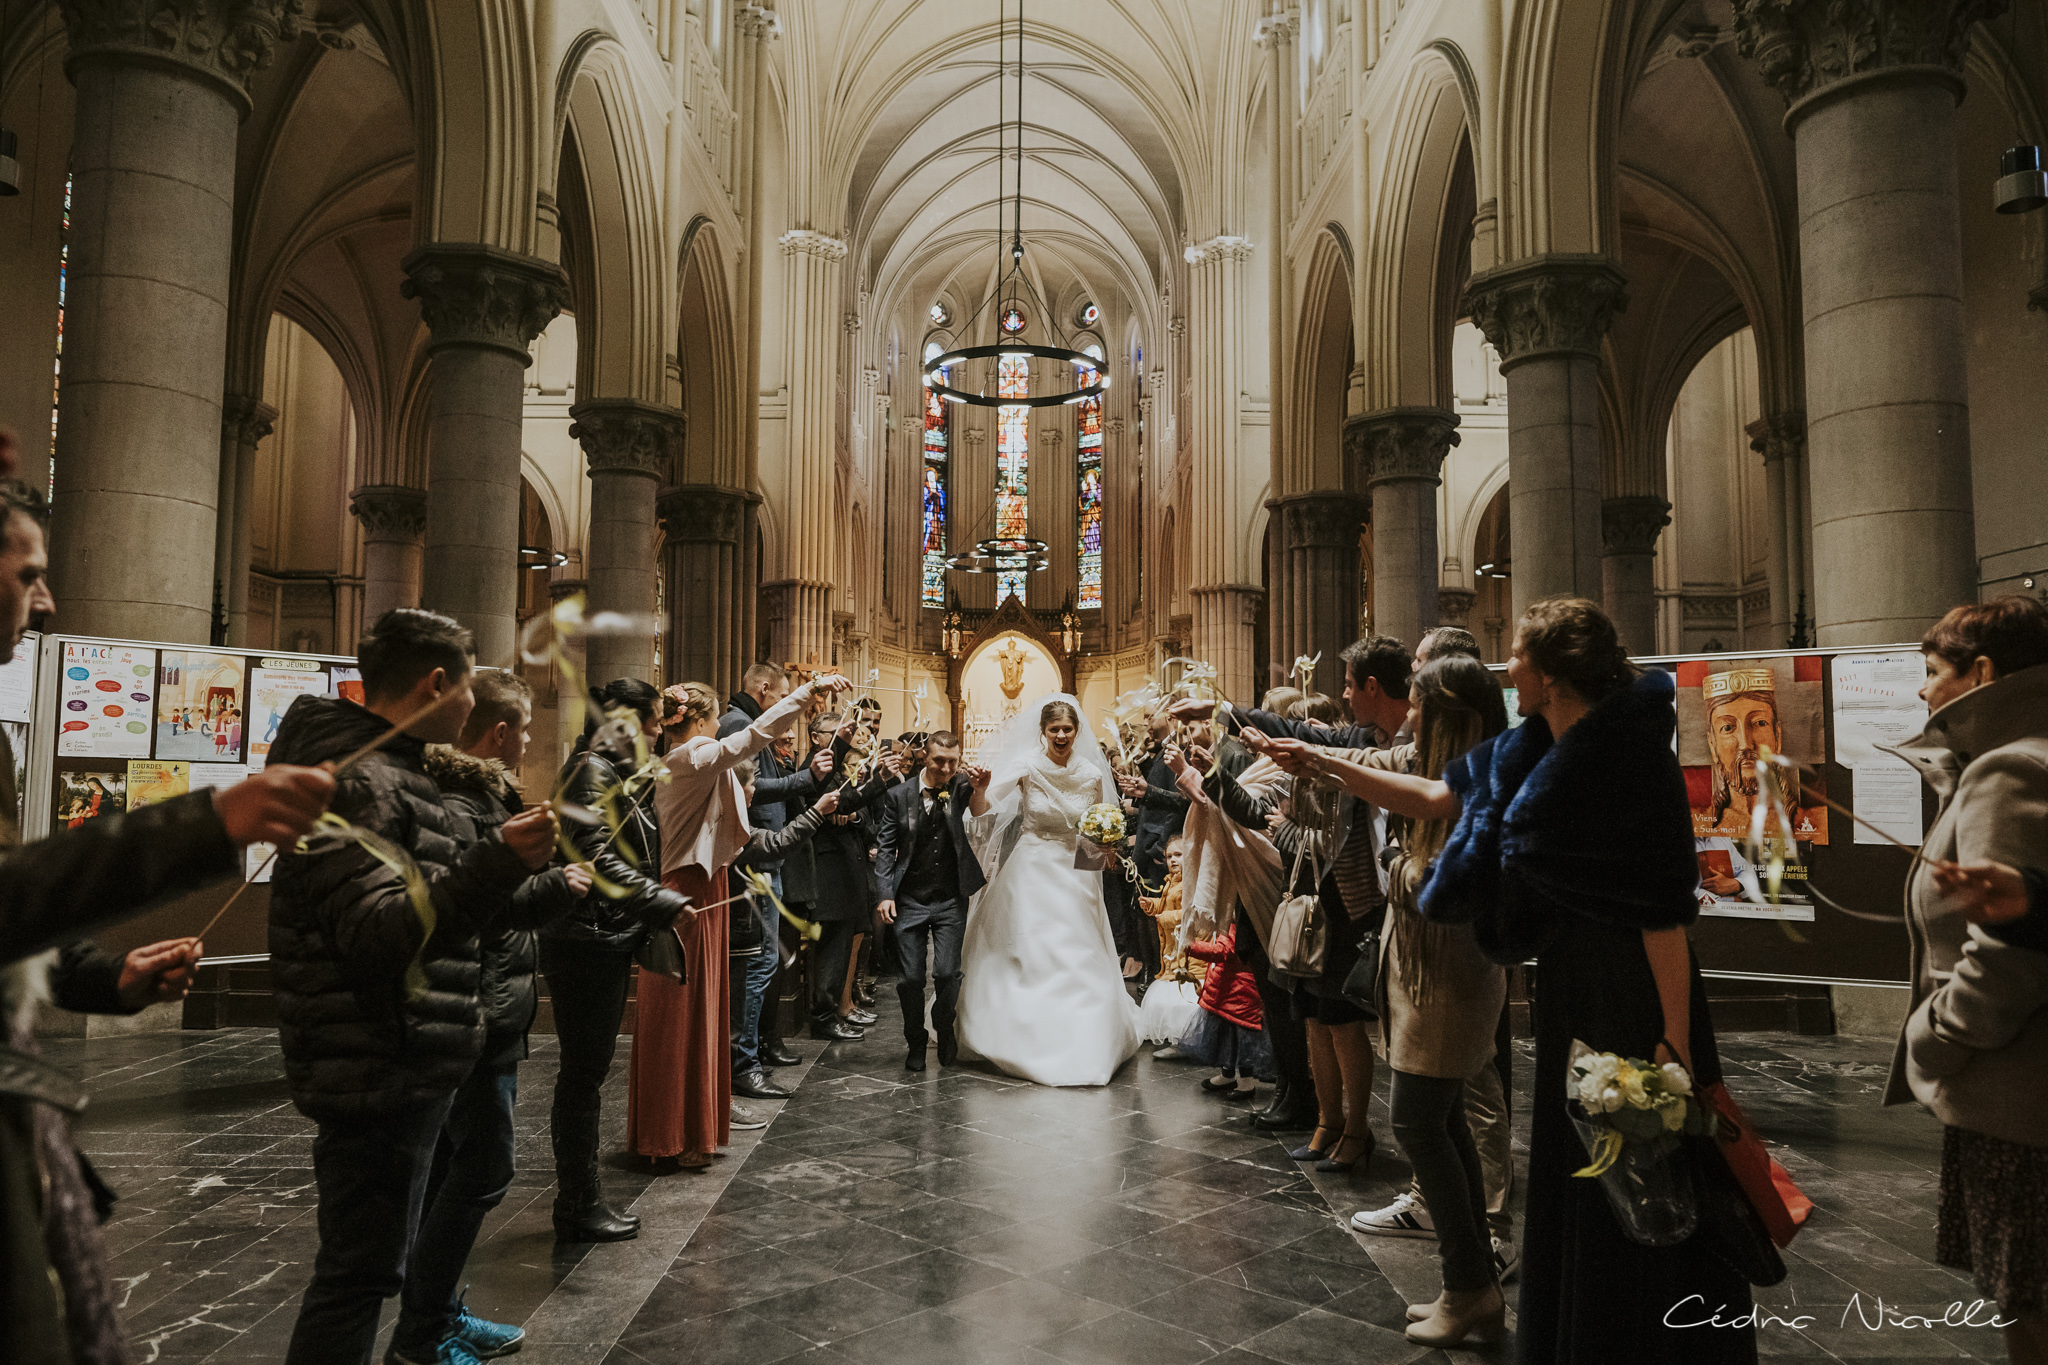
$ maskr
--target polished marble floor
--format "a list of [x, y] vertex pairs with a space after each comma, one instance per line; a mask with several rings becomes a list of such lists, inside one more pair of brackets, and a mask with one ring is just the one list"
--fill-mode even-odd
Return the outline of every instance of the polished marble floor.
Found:
[[[786, 1359], [840, 1365], [1000, 1362], [1259, 1365], [1498, 1359], [1494, 1352], [1423, 1353], [1400, 1337], [1403, 1302], [1436, 1294], [1433, 1242], [1354, 1238], [1341, 1222], [1356, 1208], [1386, 1203], [1408, 1174], [1390, 1151], [1352, 1176], [1304, 1175], [1277, 1141], [1250, 1133], [1239, 1106], [1202, 1093], [1199, 1070], [1142, 1055], [1103, 1090], [1050, 1091], [973, 1069], [904, 1073], [892, 1007], [866, 1043], [805, 1044], [793, 1100], [760, 1108], [772, 1126], [742, 1135], [709, 1173], [651, 1177], [616, 1166], [606, 1185], [646, 1220], [642, 1238], [615, 1246], [558, 1250], [550, 1238], [546, 1116], [553, 1041], [537, 1038], [519, 1108], [519, 1177], [469, 1266], [473, 1308], [528, 1327], [527, 1365], [762, 1365]], [[88, 1077], [95, 1094], [80, 1140], [123, 1198], [108, 1236], [140, 1361], [260, 1362], [280, 1359], [314, 1249], [309, 1125], [289, 1105], [272, 1034], [255, 1029], [52, 1042], [48, 1055]], [[1733, 1087], [1820, 1209], [1789, 1255], [1791, 1278], [1758, 1298], [1784, 1320], [1759, 1334], [1766, 1354], [1813, 1359], [2003, 1358], [1993, 1331], [1879, 1328], [1877, 1301], [1919, 1312], [1975, 1297], [1965, 1278], [1931, 1264], [1939, 1128], [1922, 1113], [1877, 1108], [1889, 1045], [1860, 1040], [1753, 1034], [1725, 1040]], [[612, 1146], [623, 1118], [623, 1051], [607, 1100]]]

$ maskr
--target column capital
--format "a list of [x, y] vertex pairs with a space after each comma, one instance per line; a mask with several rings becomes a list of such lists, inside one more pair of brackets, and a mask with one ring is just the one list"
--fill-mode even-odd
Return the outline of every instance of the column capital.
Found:
[[776, 13], [761, 6], [748, 4], [740, 6], [735, 12], [735, 24], [742, 36], [764, 40], [772, 40], [781, 36], [781, 25]]
[[591, 399], [572, 406], [569, 413], [572, 421], [567, 434], [581, 444], [591, 476], [621, 474], [660, 479], [670, 473], [676, 448], [680, 445], [687, 424], [684, 412], [636, 399]]
[[561, 312], [569, 297], [569, 284], [563, 269], [552, 263], [482, 244], [438, 243], [416, 248], [400, 264], [407, 277], [400, 287], [404, 297], [419, 300], [422, 317], [430, 329], [429, 350], [453, 344], [497, 349], [516, 356], [523, 365], [530, 362], [530, 347], [534, 339]]
[[222, 417], [223, 433], [233, 437], [237, 445], [245, 447], [254, 446], [272, 434], [278, 410], [258, 399], [236, 394], [225, 394], [222, 403]]
[[225, 0], [221, 3], [195, 4], [188, 0], [59, 0], [58, 7], [66, 29], [69, 49], [65, 70], [74, 77], [77, 63], [107, 59], [173, 67], [200, 77], [225, 92], [245, 118], [253, 107], [246, 83], [251, 72], [269, 62], [279, 41], [295, 39], [304, 31], [304, 0]]
[[1220, 234], [1201, 243], [1188, 245], [1184, 250], [1184, 258], [1190, 266], [1199, 267], [1221, 261], [1242, 261], [1250, 258], [1255, 247], [1249, 236]]
[[1341, 490], [1297, 492], [1275, 499], [1269, 504], [1279, 515], [1284, 536], [1283, 545], [1288, 548], [1309, 547], [1345, 548], [1356, 552], [1361, 531], [1370, 507], [1369, 499], [1359, 494]]
[[1603, 545], [1607, 554], [1653, 555], [1661, 529], [1670, 523], [1671, 505], [1663, 498], [1652, 495], [1606, 498], [1601, 505]]
[[1259, 21], [1255, 29], [1254, 40], [1256, 45], [1263, 49], [1291, 43], [1298, 33], [1299, 21], [1297, 14], [1290, 13], [1270, 16]]
[[355, 490], [350, 497], [350, 510], [362, 524], [366, 539], [374, 541], [417, 541], [424, 535], [427, 498], [425, 490], [402, 485], [365, 485]]
[[1411, 480], [1439, 484], [1441, 467], [1451, 448], [1462, 442], [1456, 430], [1461, 418], [1455, 413], [1427, 406], [1406, 406], [1384, 409], [1345, 420], [1343, 431], [1343, 444], [1346, 458], [1357, 461], [1369, 488], [1392, 481]]
[[1470, 612], [1475, 604], [1477, 593], [1470, 589], [1440, 587], [1437, 592], [1439, 624], [1467, 629]]
[[558, 578], [550, 580], [549, 591], [551, 601], [557, 603], [587, 592], [589, 580], [580, 578]]
[[1800, 115], [1806, 102], [1857, 79], [1877, 75], [1914, 75], [1948, 84], [1959, 100], [1964, 90], [1962, 74], [1970, 24], [2003, 14], [2010, 0], [1807, 0], [1735, 0], [1733, 7], [1738, 50], [1787, 101], [1787, 125]]
[[1472, 276], [1467, 286], [1464, 301], [1476, 324], [1500, 356], [1503, 372], [1526, 359], [1562, 352], [1594, 355], [1614, 316], [1627, 308], [1627, 280], [1604, 256], [1557, 253], [1536, 257]]
[[812, 255], [826, 261], [836, 262], [844, 259], [850, 249], [847, 242], [824, 233], [806, 229], [795, 229], [785, 233], [777, 240], [785, 255], [802, 254]]
[[709, 484], [682, 484], [663, 489], [657, 500], [656, 509], [666, 539], [673, 543], [705, 543], [738, 545], [741, 539], [746, 508], [759, 497], [742, 490]]
[[1793, 410], [1788, 412], [1765, 415], [1746, 425], [1745, 430], [1750, 437], [1749, 448], [1761, 455], [1766, 466], [1802, 453], [1806, 442], [1806, 421], [1804, 410]]

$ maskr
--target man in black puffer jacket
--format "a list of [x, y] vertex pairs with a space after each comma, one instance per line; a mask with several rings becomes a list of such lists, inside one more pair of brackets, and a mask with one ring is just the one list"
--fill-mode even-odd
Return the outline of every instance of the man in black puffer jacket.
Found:
[[400, 608], [384, 615], [358, 647], [367, 706], [336, 698], [302, 697], [288, 710], [272, 748], [271, 762], [337, 763], [373, 744], [376, 750], [339, 774], [331, 811], [407, 854], [428, 886], [428, 914], [413, 905], [404, 876], [352, 840], [323, 836], [308, 850], [281, 853], [272, 889], [270, 945], [288, 1082], [296, 1107], [319, 1124], [313, 1152], [320, 1248], [286, 1357], [288, 1365], [367, 1361], [375, 1344], [381, 1300], [399, 1292], [438, 1136], [455, 1092], [478, 1058], [485, 1034], [478, 1010], [479, 934], [493, 928], [525, 878], [548, 864], [555, 842], [554, 820], [545, 807], [513, 818], [494, 836], [463, 850], [464, 822], [448, 810], [422, 763], [426, 743], [456, 739], [470, 710], [470, 635], [456, 622], [429, 612]]
[[[387, 1361], [403, 1365], [434, 1360], [451, 1336], [481, 1358], [515, 1350], [525, 1333], [516, 1326], [488, 1323], [465, 1310], [458, 1292], [464, 1268], [485, 1217], [503, 1200], [515, 1173], [514, 1109], [519, 1064], [528, 1054], [528, 1033], [538, 1009], [536, 928], [570, 910], [592, 885], [585, 867], [554, 867], [523, 882], [512, 895], [509, 914], [480, 938], [479, 998], [486, 1028], [482, 1054], [456, 1093], [438, 1143]], [[465, 848], [487, 839], [525, 806], [514, 774], [526, 749], [532, 690], [516, 673], [480, 670], [472, 683], [474, 706], [456, 746], [429, 745], [424, 764], [462, 828], [457, 839]]]

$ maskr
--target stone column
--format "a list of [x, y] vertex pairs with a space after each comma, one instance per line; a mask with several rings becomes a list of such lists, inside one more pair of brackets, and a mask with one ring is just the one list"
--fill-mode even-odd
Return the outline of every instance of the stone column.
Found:
[[[569, 435], [581, 443], [588, 465], [591, 493], [586, 569], [589, 583], [588, 609], [652, 617], [657, 605], [656, 491], [671, 472], [684, 429], [684, 415], [676, 410], [634, 399], [593, 399], [572, 406]], [[625, 676], [655, 683], [652, 636], [594, 636], [588, 643], [588, 681], [594, 687]]]
[[363, 572], [364, 581], [363, 624], [366, 630], [392, 608], [419, 606], [422, 576], [422, 536], [425, 529], [428, 499], [424, 490], [401, 485], [363, 485], [351, 495], [351, 511], [362, 524], [364, 537]]
[[212, 638], [228, 295], [233, 239], [234, 172], [239, 122], [249, 113], [248, 75], [299, 29], [297, 0], [229, 0], [206, 7], [166, 0], [59, 0], [70, 48], [66, 68], [76, 90], [63, 413], [56, 452], [51, 581], [67, 632], [202, 643]]
[[750, 662], [751, 644], [746, 638], [744, 575], [741, 554], [751, 497], [741, 490], [707, 485], [681, 485], [663, 491], [658, 502], [667, 565], [671, 670], [675, 679], [704, 682], [723, 696], [737, 689], [740, 673]]
[[1423, 633], [1437, 625], [1440, 569], [1437, 502], [1441, 465], [1451, 448], [1460, 443], [1457, 414], [1434, 408], [1413, 406], [1386, 409], [1347, 421], [1344, 432], [1347, 457], [1358, 461], [1370, 492], [1372, 513], [1375, 632], [1393, 636], [1413, 650]]
[[1215, 666], [1225, 695], [1242, 698], [1263, 687], [1267, 680], [1254, 677], [1258, 588], [1246, 541], [1254, 505], [1242, 492], [1241, 405], [1246, 377], [1243, 352], [1245, 331], [1253, 325], [1246, 308], [1245, 279], [1254, 244], [1244, 236], [1220, 235], [1184, 251], [1189, 268], [1192, 399], [1189, 406], [1192, 454], [1190, 563], [1188, 573], [1193, 599], [1193, 654]]
[[1285, 598], [1274, 606], [1273, 616], [1288, 623], [1273, 662], [1289, 669], [1297, 656], [1322, 654], [1314, 679], [1317, 689], [1334, 695], [1342, 690], [1343, 670], [1337, 654], [1357, 637], [1360, 612], [1360, 535], [1370, 504], [1362, 495], [1341, 491], [1294, 493], [1271, 503], [1283, 548], [1282, 572], [1275, 583], [1275, 594]]
[[226, 619], [225, 644], [246, 645], [254, 504], [255, 474], [259, 443], [272, 433], [278, 410], [258, 400], [240, 395], [225, 395], [223, 401], [215, 543], [216, 593]]
[[429, 456], [422, 605], [455, 617], [474, 631], [478, 659], [494, 665], [512, 654], [517, 631], [523, 378], [532, 341], [559, 312], [567, 296], [568, 282], [558, 265], [476, 244], [432, 244], [405, 257], [404, 296], [419, 299], [433, 365], [427, 420]]
[[835, 383], [841, 331], [830, 323], [842, 314], [840, 280], [847, 242], [820, 232], [799, 228], [778, 239], [786, 262], [785, 325], [789, 402], [787, 455], [778, 497], [779, 563], [769, 568], [775, 579], [762, 587], [777, 598], [772, 614], [771, 645], [777, 661], [825, 665], [831, 660], [831, 582], [835, 560]]
[[1606, 611], [1614, 621], [1624, 647], [1634, 656], [1657, 653], [1655, 561], [1656, 543], [1663, 527], [1670, 523], [1670, 504], [1658, 496], [1628, 496], [1605, 499], [1601, 507], [1604, 549], [1602, 602]]
[[1963, 67], [1971, 23], [2003, 13], [2007, 0], [1895, 0], [1844, 5], [1830, 0], [1737, 0], [1737, 44], [1788, 101], [1785, 125], [1795, 144], [1806, 381], [1805, 398], [1814, 518], [1812, 540], [1819, 645], [1847, 645], [1912, 640], [1950, 607], [1977, 597], [1967, 398], [1966, 349], [1954, 111], [1964, 92]]
[[[1810, 609], [1805, 597], [1808, 529], [1802, 496], [1805, 437], [1804, 412], [1767, 415], [1747, 425], [1751, 449], [1762, 455], [1766, 479], [1767, 519], [1771, 542], [1767, 568], [1774, 639], [1779, 646], [1796, 647], [1810, 643]], [[1794, 643], [1795, 630], [1802, 638]]]
[[1475, 275], [1468, 284], [1466, 306], [1500, 357], [1509, 406], [1509, 511], [1513, 554], [1513, 609], [1518, 617], [1535, 600], [1561, 593], [1596, 599], [1602, 594], [1602, 466], [1599, 429], [1598, 348], [1613, 316], [1626, 306], [1626, 285], [1620, 273], [1602, 257], [1555, 254], [1536, 257]]

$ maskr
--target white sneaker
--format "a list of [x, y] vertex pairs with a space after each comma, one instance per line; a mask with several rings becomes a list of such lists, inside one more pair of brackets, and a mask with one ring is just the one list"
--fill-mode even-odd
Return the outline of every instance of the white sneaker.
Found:
[[1363, 1211], [1353, 1214], [1350, 1225], [1354, 1231], [1369, 1234], [1413, 1238], [1436, 1238], [1435, 1228], [1424, 1201], [1411, 1191], [1402, 1193], [1392, 1204], [1379, 1210]]
[[1519, 1265], [1519, 1254], [1515, 1245], [1496, 1236], [1491, 1239], [1492, 1248], [1497, 1278], [1503, 1285], [1516, 1277]]
[[754, 1111], [735, 1103], [730, 1107], [729, 1126], [734, 1131], [745, 1131], [763, 1129], [768, 1126], [768, 1120], [757, 1117]]
[[1183, 1052], [1175, 1045], [1168, 1045], [1155, 1050], [1152, 1055], [1155, 1060], [1177, 1060], [1186, 1058], [1187, 1054]]

